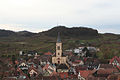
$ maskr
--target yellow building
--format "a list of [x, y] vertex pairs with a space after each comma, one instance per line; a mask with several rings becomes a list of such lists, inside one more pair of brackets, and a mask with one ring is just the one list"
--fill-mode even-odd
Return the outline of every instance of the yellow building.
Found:
[[68, 58], [64, 56], [62, 52], [62, 43], [60, 38], [60, 34], [58, 32], [58, 36], [56, 44], [56, 53], [54, 57], [52, 57], [52, 63], [55, 64], [66, 64], [66, 59]]

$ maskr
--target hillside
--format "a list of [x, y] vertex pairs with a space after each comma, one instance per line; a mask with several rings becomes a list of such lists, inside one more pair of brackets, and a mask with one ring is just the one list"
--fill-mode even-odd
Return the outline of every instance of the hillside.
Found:
[[55, 27], [47, 31], [42, 32], [38, 33], [34, 33], [26, 31], [15, 32], [11, 31], [4, 30], [0, 30], [0, 55], [7, 55], [7, 56], [11, 55], [15, 55], [19, 53], [19, 51], [23, 50], [26, 51], [31, 50], [35, 50], [41, 53], [49, 51], [54, 52], [55, 50], [55, 45], [57, 34], [59, 31], [61, 34], [61, 36], [63, 44], [63, 49], [73, 49], [77, 47], [81, 46], [81, 43], [85, 43], [84, 47], [85, 46], [91, 45], [100, 48], [101, 51], [98, 53], [98, 57], [101, 58], [110, 58], [115, 55], [120, 55], [120, 35], [113, 34], [109, 33], [105, 34], [99, 34], [97, 30], [89, 28], [82, 27], [78, 27], [68, 28], [64, 26], [58, 26], [60, 27]]
[[84, 38], [95, 38], [99, 36], [98, 31], [96, 30], [91, 28], [79, 27], [68, 28], [64, 26], [58, 26], [56, 27], [55, 27], [47, 31], [42, 32], [42, 34], [44, 34], [51, 37], [56, 37], [58, 32], [62, 33], [61, 34], [61, 36], [66, 37], [72, 37], [77, 38], [75, 37]]
[[12, 35], [16, 36], [15, 35], [15, 32], [8, 30], [0, 30], [0, 37], [8, 37]]

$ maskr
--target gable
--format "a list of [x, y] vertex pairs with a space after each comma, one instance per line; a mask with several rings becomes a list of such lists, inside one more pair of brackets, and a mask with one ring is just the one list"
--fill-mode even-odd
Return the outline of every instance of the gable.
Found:
[[36, 71], [32, 69], [29, 73], [29, 74], [33, 74], [33, 73], [37, 74], [37, 71]]
[[29, 66], [27, 65], [23, 62], [24, 63], [22, 63], [18, 66]]

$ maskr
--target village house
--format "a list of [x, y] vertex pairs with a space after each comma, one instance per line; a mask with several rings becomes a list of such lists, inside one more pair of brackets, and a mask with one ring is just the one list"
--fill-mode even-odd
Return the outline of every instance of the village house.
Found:
[[43, 71], [45, 76], [52, 76], [57, 74], [56, 71], [56, 66], [51, 64], [46, 64], [42, 69]]
[[34, 66], [33, 64], [28, 70], [28, 72], [31, 78], [32, 77], [36, 77], [38, 75], [38, 71], [37, 70]]
[[81, 80], [87, 80], [89, 75], [93, 74], [96, 70], [80, 70], [78, 75], [78, 79]]
[[89, 57], [96, 58], [96, 52], [99, 50], [97, 48], [89, 46], [88, 47], [84, 46], [86, 47], [82, 46], [84, 47], [79, 47], [74, 49], [74, 54], [78, 55], [76, 56], [85, 57]]
[[65, 64], [59, 64], [61, 65], [58, 64], [56, 68], [58, 73], [65, 72], [69, 72], [69, 67]]
[[28, 64], [24, 61], [20, 63], [19, 63], [18, 67], [22, 70], [28, 70]]
[[86, 65], [89, 70], [98, 69], [100, 63], [98, 59], [92, 58], [84, 58], [84, 65]]
[[116, 56], [115, 56], [110, 60], [109, 64], [113, 64], [111, 65], [116, 66], [120, 71], [120, 58]]
[[84, 62], [81, 60], [74, 60], [76, 61], [72, 62], [72, 66], [73, 66], [76, 67], [74, 66], [84, 65]]

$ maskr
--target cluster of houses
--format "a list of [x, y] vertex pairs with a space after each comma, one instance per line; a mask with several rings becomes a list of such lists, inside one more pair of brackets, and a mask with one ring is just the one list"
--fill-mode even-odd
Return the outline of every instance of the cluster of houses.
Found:
[[[12, 60], [9, 60], [7, 67], [8, 67], [8, 70], [3, 73], [1, 71], [0, 74], [4, 74], [2, 76], [2, 80], [120, 80], [120, 57], [118, 57], [116, 56], [109, 60], [109, 62], [105, 64], [101, 63], [101, 62], [99, 59], [88, 56], [86, 56], [87, 54], [85, 53], [87, 53], [84, 49], [86, 48], [80, 47], [79, 50], [80, 50], [78, 54], [82, 54], [81, 56], [75, 55], [73, 52], [69, 51], [64, 53], [62, 50], [62, 43], [60, 39], [60, 38], [59, 34], [58, 37], [56, 45], [56, 53], [47, 52], [42, 55], [37, 54], [37, 52], [35, 51], [29, 51], [27, 54], [20, 51], [20, 55], [19, 59], [17, 59], [13, 62]], [[93, 47], [87, 47], [86, 46], [87, 50], [95, 52], [97, 51], [97, 49]], [[22, 57], [21, 56], [22, 55], [26, 55], [31, 58], [29, 58], [26, 60]], [[77, 51], [78, 50], [75, 50], [75, 54]], [[33, 57], [30, 57], [31, 56]]]

